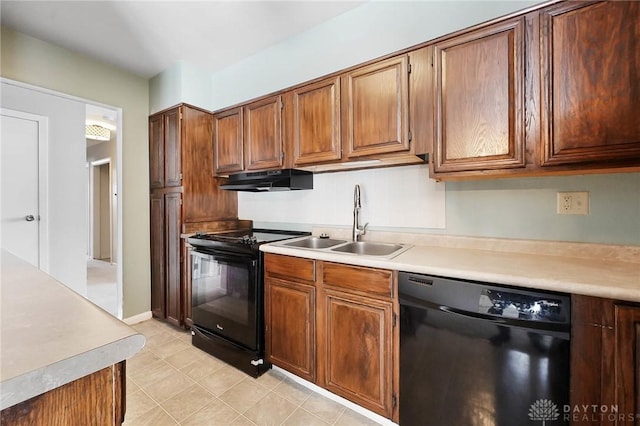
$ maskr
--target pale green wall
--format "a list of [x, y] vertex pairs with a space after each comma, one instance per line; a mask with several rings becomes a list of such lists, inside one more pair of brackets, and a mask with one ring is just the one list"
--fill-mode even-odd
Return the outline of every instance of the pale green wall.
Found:
[[124, 298], [123, 310], [124, 318], [150, 311], [149, 217], [148, 210], [148, 132], [147, 127], [149, 94], [147, 80], [73, 52], [3, 27], [1, 31], [1, 76], [10, 79], [122, 108], [123, 114], [123, 146], [122, 159], [123, 187], [121, 191], [123, 214], [123, 286]]
[[160, 111], [172, 106], [183, 102], [206, 109], [213, 109], [211, 81], [211, 75], [203, 70], [195, 66], [184, 61], [180, 61], [157, 75], [151, 78], [149, 82], [149, 109], [150, 114]]
[[[445, 232], [451, 234], [526, 239], [588, 242], [599, 243], [640, 245], [640, 173], [628, 173], [626, 174], [582, 175], [557, 177], [500, 179], [446, 183], [447, 226]], [[590, 213], [586, 215], [556, 215], [556, 195], [557, 191], [590, 191]]]

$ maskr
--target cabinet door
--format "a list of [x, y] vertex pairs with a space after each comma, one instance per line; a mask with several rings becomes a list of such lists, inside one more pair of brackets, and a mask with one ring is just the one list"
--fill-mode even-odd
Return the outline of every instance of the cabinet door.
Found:
[[165, 195], [165, 215], [166, 259], [166, 317], [168, 321], [176, 325], [180, 325], [182, 318], [182, 301], [181, 268], [181, 193], [169, 193]]
[[[637, 414], [640, 413], [640, 307], [615, 306], [616, 354], [615, 378], [616, 384], [616, 403], [619, 409], [619, 413], [627, 414], [636, 414], [636, 420], [631, 424], [640, 425], [640, 418]], [[623, 422], [619, 424], [628, 424]]]
[[161, 114], [149, 117], [149, 158], [150, 188], [152, 189], [156, 189], [164, 187], [164, 122], [163, 115]]
[[223, 174], [244, 171], [243, 138], [243, 111], [242, 107], [232, 109], [222, 112], [214, 116], [214, 152], [215, 174]]
[[326, 355], [324, 384], [326, 389], [359, 404], [368, 409], [389, 418], [392, 414], [392, 396], [393, 348], [392, 329], [393, 303], [326, 290], [323, 307], [323, 319], [325, 341], [318, 345], [325, 345]]
[[270, 362], [312, 382], [316, 382], [315, 355], [315, 287], [271, 278], [267, 278], [265, 300], [266, 312], [266, 350]]
[[341, 159], [340, 108], [340, 82], [338, 77], [302, 87], [293, 91], [293, 137], [294, 165], [304, 165]]
[[164, 114], [164, 129], [165, 169], [164, 173], [165, 177], [165, 187], [172, 187], [181, 186], [182, 182], [181, 153], [181, 134], [180, 130], [181, 112], [179, 107]]
[[163, 194], [151, 194], [150, 201], [150, 244], [151, 280], [151, 310], [154, 317], [159, 318], [165, 318], [165, 218], [165, 206]]
[[282, 100], [281, 96], [275, 96], [255, 102], [244, 107], [244, 146], [247, 170], [256, 170], [281, 168], [283, 163], [282, 131], [281, 127], [282, 107]]
[[524, 104], [524, 60], [525, 38], [524, 34], [525, 18], [519, 17], [458, 36], [435, 44], [434, 48], [435, 84], [435, 132], [433, 168], [436, 173], [457, 171], [525, 167]]
[[542, 115], [541, 119], [542, 165], [555, 165], [577, 163], [601, 163], [640, 160], [640, 51], [638, 41], [640, 37], [640, 2], [630, 1], [596, 3], [588, 2], [567, 2], [541, 11], [541, 56]]
[[345, 114], [343, 143], [346, 147], [348, 157], [355, 157], [409, 150], [408, 127], [408, 60], [407, 55], [387, 60], [357, 69], [343, 76], [343, 91], [342, 95], [347, 105], [343, 105], [343, 114]]

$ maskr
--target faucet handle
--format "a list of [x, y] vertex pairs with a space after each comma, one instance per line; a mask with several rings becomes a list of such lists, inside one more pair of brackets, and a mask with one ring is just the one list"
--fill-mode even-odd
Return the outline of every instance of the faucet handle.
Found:
[[367, 230], [367, 228], [369, 224], [369, 222], [366, 223], [364, 225], [363, 227], [362, 225], [361, 232], [362, 230], [361, 235], [365, 235]]

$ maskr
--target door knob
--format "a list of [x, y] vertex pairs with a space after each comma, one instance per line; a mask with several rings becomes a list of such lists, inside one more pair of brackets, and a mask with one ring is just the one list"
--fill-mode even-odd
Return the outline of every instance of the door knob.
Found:
[[26, 221], [30, 222], [35, 220], [35, 217], [32, 215], [27, 215], [25, 218]]

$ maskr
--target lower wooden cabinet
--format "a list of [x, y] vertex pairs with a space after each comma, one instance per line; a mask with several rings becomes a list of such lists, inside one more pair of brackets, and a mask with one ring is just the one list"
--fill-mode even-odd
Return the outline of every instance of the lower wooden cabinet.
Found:
[[640, 307], [635, 307], [615, 305], [615, 348], [616, 352], [615, 359], [615, 374], [616, 388], [615, 401], [618, 406], [619, 412], [628, 415], [635, 414], [635, 426], [640, 425]]
[[265, 298], [266, 348], [269, 362], [387, 418], [397, 421], [397, 386], [398, 334], [395, 325], [396, 298], [393, 291], [395, 279], [391, 271], [353, 266], [271, 254], [265, 254]]
[[267, 279], [265, 297], [267, 309], [266, 323], [267, 327], [267, 338], [266, 347], [271, 362], [311, 382], [316, 382], [315, 353], [315, 287], [298, 283], [274, 279]]
[[182, 194], [178, 192], [161, 193], [152, 193], [150, 198], [151, 244], [151, 305], [153, 317], [164, 319], [177, 326], [181, 325], [182, 319], [181, 262], [181, 240]]
[[[617, 302], [613, 300], [586, 296], [572, 295], [571, 403], [571, 422], [575, 424], [606, 425], [640, 425], [640, 306]], [[612, 408], [618, 411], [615, 415], [611, 415]], [[606, 408], [610, 413], [601, 412]]]
[[392, 333], [393, 303], [341, 292], [326, 290], [323, 299], [323, 332], [319, 336], [322, 340], [318, 345], [324, 356], [325, 371], [320, 384], [330, 391], [346, 398], [370, 410], [387, 417], [391, 417], [395, 396], [392, 388], [393, 354]]

